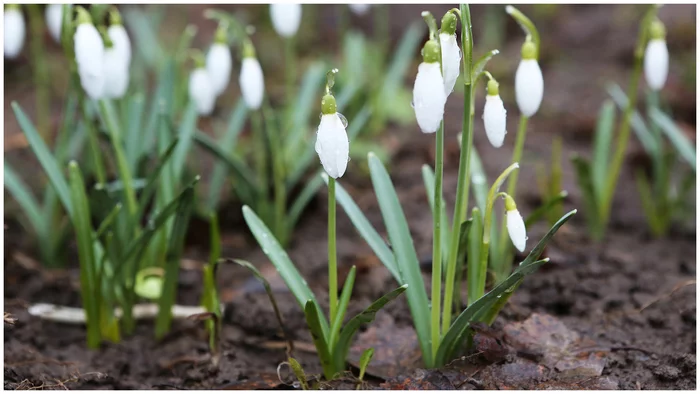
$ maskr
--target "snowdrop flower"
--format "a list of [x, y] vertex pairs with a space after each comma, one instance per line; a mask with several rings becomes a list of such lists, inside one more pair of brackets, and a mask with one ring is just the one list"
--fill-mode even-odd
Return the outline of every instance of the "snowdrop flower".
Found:
[[61, 4], [48, 4], [45, 10], [45, 19], [49, 32], [52, 37], [56, 42], [60, 43], [61, 31], [62, 25], [63, 11], [62, 13], [63, 5]]
[[320, 123], [318, 128], [315, 149], [318, 155], [326, 173], [331, 177], [335, 179], [341, 177], [345, 173], [349, 159], [349, 141], [346, 130], [346, 124], [341, 116], [337, 111], [336, 101], [333, 95], [329, 93], [322, 98], [322, 114]]
[[77, 7], [77, 19], [78, 25], [74, 37], [74, 46], [76, 59], [81, 85], [90, 98], [98, 100], [102, 97], [104, 86], [104, 43], [98, 31], [92, 23], [89, 13], [83, 7]]
[[667, 79], [669, 63], [669, 55], [665, 39], [665, 27], [661, 21], [655, 19], [650, 26], [650, 39], [647, 45], [644, 58], [644, 66], [645, 78], [649, 87], [654, 91], [658, 91], [662, 89]]
[[522, 59], [517, 69], [515, 79], [515, 85], [516, 101], [521, 112], [524, 116], [529, 117], [533, 116], [539, 108], [543, 97], [543, 78], [542, 73], [536, 58], [536, 49], [535, 44], [530, 41], [526, 41], [522, 48]]
[[487, 89], [487, 93], [483, 116], [484, 126], [489, 141], [494, 147], [498, 148], [502, 146], [503, 144], [506, 132], [506, 111], [502, 100], [499, 95], [498, 83], [493, 79], [488, 82]]
[[199, 55], [194, 57], [195, 63], [195, 68], [191, 73], [189, 79], [189, 97], [195, 104], [199, 115], [203, 115], [206, 116], [211, 114], [214, 108], [215, 104], [216, 95], [208, 73], [201, 55]]
[[22, 49], [25, 37], [25, 24], [21, 10], [19, 5], [15, 4], [7, 6], [4, 11], [4, 57], [10, 59], [14, 59], [18, 56]]
[[351, 3], [347, 5], [353, 13], [359, 16], [365, 15], [371, 6], [371, 4], [361, 3]]
[[509, 235], [514, 246], [521, 252], [523, 252], [525, 248], [527, 239], [525, 225], [522, 217], [519, 212], [513, 199], [507, 194], [505, 198], [506, 218], [506, 224]]
[[442, 72], [444, 83], [445, 95], [449, 96], [453, 89], [460, 72], [460, 66], [461, 54], [457, 43], [456, 30], [457, 19], [454, 13], [448, 11], [442, 19], [441, 28], [441, 32], [439, 36], [442, 55]]
[[232, 61], [231, 52], [227, 44], [226, 28], [226, 24], [220, 24], [217, 30], [214, 42], [207, 53], [206, 64], [206, 68], [208, 73], [216, 96], [222, 94], [228, 85], [230, 80], [232, 65]]
[[243, 58], [239, 81], [243, 97], [248, 107], [253, 110], [259, 109], [262, 103], [264, 92], [264, 79], [262, 70], [259, 62], [255, 55], [255, 50], [248, 39], [244, 44]]
[[122, 23], [120, 12], [115, 7], [110, 11], [110, 26], [108, 29], [107, 33], [114, 46], [115, 50], [120, 54], [120, 58], [128, 65], [130, 64], [131, 56], [132, 55], [130, 39]]
[[433, 40], [429, 40], [424, 46], [423, 51], [423, 62], [419, 65], [418, 72], [414, 85], [413, 92], [413, 106], [419, 126], [424, 133], [432, 133], [436, 132], [442, 120], [444, 112], [444, 107], [446, 100], [443, 77], [441, 73], [439, 60], [440, 54], [440, 50], [437, 41]]
[[299, 27], [302, 14], [302, 4], [279, 3], [279, 4], [270, 4], [270, 12], [273, 26], [277, 33], [282, 36], [288, 38], [295, 35]]
[[119, 98], [123, 97], [127, 89], [129, 81], [129, 68], [128, 64], [124, 62], [122, 55], [113, 44], [105, 33], [106, 39], [103, 59], [104, 69], [104, 83], [102, 96], [106, 98]]

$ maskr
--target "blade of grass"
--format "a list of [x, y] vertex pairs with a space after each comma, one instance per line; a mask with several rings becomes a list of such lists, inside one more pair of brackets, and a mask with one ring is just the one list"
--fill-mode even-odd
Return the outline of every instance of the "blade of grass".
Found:
[[601, 107], [598, 117], [594, 138], [594, 146], [592, 162], [591, 176], [597, 201], [602, 201], [609, 166], [610, 148], [612, 146], [615, 121], [615, 108], [614, 103], [610, 100], [606, 100]]
[[657, 108], [651, 108], [650, 115], [652, 121], [656, 123], [666, 135], [683, 159], [691, 166], [694, 171], [696, 170], [696, 163], [697, 159], [695, 150], [693, 148], [694, 144], [689, 140], [672, 119], [662, 112]]

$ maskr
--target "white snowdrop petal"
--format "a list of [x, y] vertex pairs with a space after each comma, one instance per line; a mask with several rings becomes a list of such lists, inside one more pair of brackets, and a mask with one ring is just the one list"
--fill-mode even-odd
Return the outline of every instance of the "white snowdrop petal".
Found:
[[216, 98], [208, 73], [205, 68], [197, 68], [191, 72], [189, 80], [189, 95], [191, 100], [195, 102], [199, 115], [207, 115], [211, 114], [214, 108]]
[[517, 209], [506, 211], [506, 219], [507, 229], [512, 242], [515, 247], [521, 252], [525, 251], [526, 242], [527, 238], [525, 225], [522, 217]]
[[109, 27], [107, 32], [109, 37], [113, 44], [113, 46], [120, 55], [120, 57], [127, 65], [130, 64], [131, 56], [131, 45], [129, 37], [123, 25], [113, 25]]
[[317, 139], [315, 144], [315, 148], [326, 173], [330, 176], [337, 179], [345, 174], [349, 157], [349, 141], [345, 127], [343, 122], [337, 113], [323, 115], [317, 131]]
[[9, 9], [4, 11], [4, 58], [14, 59], [18, 56], [22, 49], [25, 38], [26, 29], [24, 20], [21, 11], [18, 9]]
[[106, 48], [104, 52], [104, 80], [103, 97], [110, 98], [122, 98], [127, 89], [129, 81], [129, 70], [128, 65], [123, 63], [121, 59], [121, 54], [113, 47], [111, 48]]
[[217, 96], [224, 92], [229, 83], [232, 67], [232, 62], [231, 51], [227, 45], [220, 43], [214, 43], [207, 54], [206, 63], [206, 69], [209, 74], [214, 91]]
[[662, 39], [653, 39], [649, 41], [646, 49], [644, 59], [644, 69], [646, 81], [649, 86], [652, 90], [661, 90], [665, 84], [667, 78], [669, 65], [669, 55], [666, 43], [666, 41]]
[[264, 93], [264, 79], [262, 70], [259, 62], [256, 58], [248, 57], [243, 59], [241, 69], [239, 82], [244, 100], [249, 108], [255, 110], [260, 108]]
[[460, 65], [461, 55], [459, 47], [457, 43], [456, 34], [450, 34], [442, 33], [439, 35], [442, 55], [443, 73], [445, 93], [446, 97], [452, 92], [457, 79], [460, 73]]
[[91, 99], [99, 99], [102, 97], [104, 84], [104, 48], [103, 40], [94, 25], [87, 23], [82, 23], [77, 28], [74, 37], [74, 44], [76, 60], [81, 83], [82, 87]]
[[413, 105], [417, 121], [421, 129], [425, 133], [432, 133], [436, 132], [443, 117], [446, 97], [443, 78], [441, 74], [439, 63], [436, 62], [432, 63], [420, 63], [413, 90]]
[[543, 78], [541, 70], [537, 61], [533, 59], [522, 59], [516, 72], [515, 81], [516, 101], [521, 113], [528, 117], [533, 116], [538, 110], [542, 101], [543, 95]]
[[497, 148], [502, 147], [506, 133], [506, 111], [502, 99], [497, 95], [487, 95], [483, 116], [484, 126], [488, 140], [495, 147]]
[[302, 8], [301, 4], [296, 4], [283, 3], [279, 4], [270, 4], [270, 12], [273, 25], [274, 28], [278, 34], [284, 37], [290, 37], [295, 35], [299, 27], [302, 14]]
[[61, 30], [62, 24], [62, 12], [63, 4], [48, 4], [45, 10], [45, 17], [48, 30], [50, 34], [56, 42], [60, 43]]
[[371, 4], [359, 3], [350, 3], [348, 5], [350, 9], [354, 14], [359, 15], [365, 15], [371, 6]]

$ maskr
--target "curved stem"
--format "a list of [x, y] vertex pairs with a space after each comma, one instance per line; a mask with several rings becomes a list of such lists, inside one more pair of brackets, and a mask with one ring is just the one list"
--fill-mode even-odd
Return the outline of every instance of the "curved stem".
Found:
[[470, 12], [468, 5], [461, 3], [460, 8], [462, 31], [463, 55], [463, 76], [465, 85], [464, 96], [462, 138], [458, 177], [457, 193], [456, 197], [449, 252], [446, 268], [445, 289], [445, 298], [443, 307], [442, 326], [443, 334], [447, 332], [451, 324], [452, 303], [457, 261], [461, 223], [465, 220], [469, 196], [471, 151], [473, 147], [473, 120], [471, 111], [473, 86], [472, 75], [472, 52], [473, 42]]

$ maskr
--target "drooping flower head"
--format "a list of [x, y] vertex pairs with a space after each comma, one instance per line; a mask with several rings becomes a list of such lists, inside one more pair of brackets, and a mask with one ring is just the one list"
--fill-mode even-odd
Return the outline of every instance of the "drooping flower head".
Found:
[[490, 79], [487, 85], [487, 93], [483, 116], [484, 125], [487, 137], [490, 143], [497, 148], [502, 146], [503, 144], [506, 133], [506, 111], [502, 100], [499, 94], [498, 83], [494, 79]]
[[195, 52], [192, 56], [195, 64], [195, 68], [191, 73], [189, 79], [189, 96], [196, 106], [198, 114], [206, 116], [211, 114], [215, 105], [216, 96], [208, 73], [206, 69], [204, 60], [200, 52]]
[[239, 81], [240, 86], [243, 97], [248, 107], [253, 110], [259, 109], [262, 103], [265, 88], [264, 83], [264, 79], [262, 69], [258, 60], [256, 57], [255, 50], [250, 39], [245, 39], [243, 46], [243, 57]]
[[337, 112], [337, 105], [335, 97], [331, 93], [331, 89], [333, 85], [333, 75], [339, 70], [335, 69], [329, 72], [326, 93], [321, 101], [322, 113], [321, 120], [317, 132], [317, 137], [315, 145], [315, 149], [318, 155], [326, 173], [331, 177], [335, 179], [342, 177], [346, 170], [349, 159], [349, 141], [346, 130], [347, 124], [343, 116]]
[[535, 45], [532, 41], [528, 40], [523, 44], [521, 53], [522, 57], [521, 61], [517, 69], [515, 79], [515, 85], [516, 101], [521, 112], [524, 116], [529, 117], [533, 116], [538, 110], [543, 98], [543, 76], [536, 57], [537, 49]]
[[281, 36], [288, 38], [295, 35], [300, 25], [302, 13], [302, 4], [279, 3], [270, 5], [270, 13], [274, 29]]
[[103, 59], [104, 71], [104, 81], [102, 97], [109, 98], [119, 98], [123, 97], [127, 89], [129, 81], [129, 67], [128, 63], [124, 61], [123, 52], [119, 51], [105, 29], [101, 26], [100, 30], [103, 34], [102, 35], [105, 47]]
[[93, 24], [89, 13], [82, 7], [77, 7], [77, 28], [74, 35], [74, 45], [75, 57], [79, 74], [81, 85], [89, 97], [96, 100], [102, 98], [104, 87], [104, 44], [99, 32]]
[[665, 39], [666, 31], [664, 24], [656, 18], [651, 24], [649, 28], [650, 38], [645, 51], [644, 60], [644, 66], [645, 78], [650, 89], [657, 91], [661, 90], [665, 84], [668, 75], [669, 59], [669, 55]]
[[120, 14], [116, 7], [112, 7], [110, 11], [110, 25], [107, 32], [113, 44], [115, 52], [119, 53], [119, 58], [128, 66], [130, 63], [132, 53], [130, 40], [127, 32], [122, 23], [122, 19]]
[[206, 62], [206, 66], [214, 91], [217, 96], [224, 92], [229, 83], [232, 69], [232, 57], [227, 38], [227, 23], [223, 22], [219, 24], [214, 41], [207, 54]]
[[10, 59], [15, 59], [21, 51], [25, 40], [26, 29], [24, 19], [19, 5], [15, 4], [11, 4], [6, 6], [4, 10], [4, 57]]
[[359, 16], [365, 15], [370, 8], [372, 4], [362, 3], [349, 3], [348, 6], [353, 13]]
[[506, 224], [509, 235], [514, 246], [521, 252], [525, 250], [527, 238], [525, 225], [522, 217], [518, 210], [512, 197], [507, 194], [505, 198], [506, 218]]
[[457, 17], [453, 12], [449, 11], [444, 16], [441, 23], [441, 31], [439, 35], [442, 58], [442, 72], [444, 83], [445, 95], [449, 96], [453, 89], [460, 72], [461, 53], [457, 41], [456, 33]]
[[444, 80], [441, 72], [440, 61], [440, 50], [438, 42], [432, 38], [424, 46], [422, 51], [423, 57], [423, 61], [419, 66], [413, 90], [413, 106], [419, 126], [424, 133], [432, 133], [436, 132], [443, 117], [446, 98]]
[[58, 43], [60, 43], [61, 32], [62, 28], [63, 10], [63, 5], [59, 3], [57, 4], [50, 4], [46, 6], [45, 13], [45, 20], [50, 34], [54, 40]]

